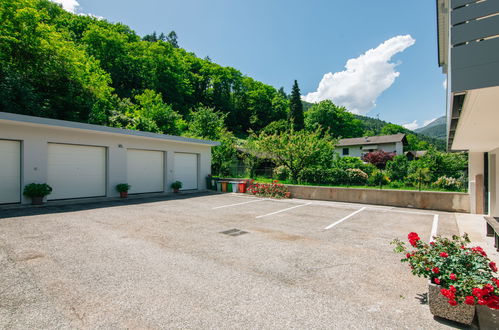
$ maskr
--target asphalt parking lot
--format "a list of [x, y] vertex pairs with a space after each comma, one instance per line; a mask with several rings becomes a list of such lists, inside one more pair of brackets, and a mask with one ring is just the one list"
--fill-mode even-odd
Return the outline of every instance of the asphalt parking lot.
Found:
[[402, 265], [388, 243], [395, 237], [404, 239], [410, 231], [418, 232], [421, 238], [427, 240], [433, 231], [447, 235], [457, 233], [455, 217], [452, 213], [320, 201], [260, 199], [240, 194], [201, 194], [168, 199], [148, 199], [125, 202], [113, 202], [0, 211], [0, 329], [87, 329], [91, 328], [152, 329], [438, 329], [454, 328], [458, 325], [434, 319], [424, 299], [427, 288], [426, 280], [412, 277], [406, 264]]

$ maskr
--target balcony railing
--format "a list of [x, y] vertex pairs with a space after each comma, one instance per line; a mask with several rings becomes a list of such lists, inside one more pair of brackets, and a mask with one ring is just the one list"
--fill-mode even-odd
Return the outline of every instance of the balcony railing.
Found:
[[499, 0], [451, 0], [451, 12], [450, 19], [451, 31], [450, 35], [451, 53], [451, 92], [460, 92], [472, 89], [499, 86]]

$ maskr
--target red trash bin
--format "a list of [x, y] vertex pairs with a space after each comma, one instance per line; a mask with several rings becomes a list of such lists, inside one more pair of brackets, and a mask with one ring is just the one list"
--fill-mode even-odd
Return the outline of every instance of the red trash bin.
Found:
[[242, 193], [246, 193], [246, 182], [240, 182], [239, 185], [239, 192]]

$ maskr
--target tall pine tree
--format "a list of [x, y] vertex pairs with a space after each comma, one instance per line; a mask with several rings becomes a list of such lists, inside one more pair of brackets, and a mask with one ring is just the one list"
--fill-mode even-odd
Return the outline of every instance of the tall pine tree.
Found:
[[294, 130], [297, 131], [304, 129], [304, 121], [303, 104], [301, 98], [300, 90], [296, 79], [292, 88], [290, 103], [289, 121], [293, 124]]

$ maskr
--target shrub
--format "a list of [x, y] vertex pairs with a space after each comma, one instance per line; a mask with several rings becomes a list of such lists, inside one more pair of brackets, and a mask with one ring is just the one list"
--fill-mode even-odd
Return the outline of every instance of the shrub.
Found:
[[462, 182], [461, 182], [457, 179], [451, 177], [441, 176], [433, 184], [433, 186], [442, 189], [453, 191], [457, 191], [462, 189]]
[[397, 239], [391, 242], [395, 247], [394, 252], [401, 253], [405, 256], [401, 261], [409, 263], [412, 274], [429, 279], [433, 283], [442, 286], [440, 292], [448, 299], [448, 303], [453, 306], [462, 303], [473, 305], [477, 303], [495, 309], [499, 309], [499, 299], [498, 294], [499, 280], [494, 275], [497, 271], [496, 264], [489, 259], [481, 247], [467, 247], [470, 241], [466, 233], [462, 237], [454, 235], [451, 239], [436, 236], [434, 242], [426, 243], [421, 241], [417, 233], [410, 233], [407, 237], [412, 248], [411, 252], [406, 248], [405, 243]]
[[411, 185], [419, 187], [420, 191], [422, 186], [427, 184], [432, 181], [431, 180], [430, 170], [427, 168], [420, 167], [417, 167], [410, 169], [411, 171], [407, 177], [406, 182]]
[[266, 184], [258, 183], [250, 185], [249, 190], [248, 188], [248, 193], [258, 196], [276, 198], [289, 198], [290, 194], [288, 191], [287, 187], [282, 184], [279, 184], [277, 180], [275, 180], [270, 184]]
[[43, 197], [49, 195], [52, 191], [52, 187], [45, 183], [42, 184], [32, 183], [27, 185], [24, 188], [23, 194], [26, 196], [31, 197]]
[[171, 188], [175, 190], [182, 188], [182, 182], [178, 181], [176, 181], [171, 184]]
[[116, 186], [116, 190], [119, 192], [128, 192], [131, 187], [129, 184], [125, 183], [121, 183]]
[[289, 177], [289, 171], [287, 168], [287, 167], [281, 165], [273, 169], [273, 175], [276, 179], [281, 180], [287, 180]]
[[329, 183], [330, 181], [330, 177], [327, 169], [325, 169], [321, 167], [310, 167], [302, 170], [298, 179], [300, 183], [306, 182], [307, 183]]
[[386, 167], [386, 163], [394, 158], [396, 154], [390, 152], [386, 152], [382, 150], [378, 150], [376, 151], [370, 152], [364, 155], [363, 154], [362, 160], [363, 160], [374, 165], [379, 169], [383, 169]]
[[409, 162], [406, 156], [404, 155], [397, 155], [399, 156], [395, 156], [392, 160], [387, 162], [386, 164], [386, 168], [389, 177], [392, 181], [395, 180], [403, 181], [406, 177], [408, 173], [409, 166]]
[[368, 179], [368, 175], [366, 173], [359, 169], [347, 169], [346, 172], [350, 184], [353, 185], [362, 185], [366, 184]]
[[398, 189], [404, 187], [404, 182], [400, 181], [391, 181], [389, 185], [390, 188], [393, 188]]
[[390, 183], [390, 181], [385, 172], [381, 170], [375, 170], [371, 175], [368, 180], [369, 185], [375, 186], [378, 185], [381, 187], [383, 185]]

